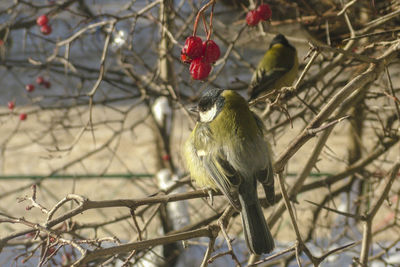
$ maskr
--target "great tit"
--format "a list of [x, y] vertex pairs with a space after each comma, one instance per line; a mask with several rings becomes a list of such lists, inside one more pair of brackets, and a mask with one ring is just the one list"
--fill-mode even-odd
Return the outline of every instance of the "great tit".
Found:
[[259, 254], [272, 252], [274, 246], [274, 241], [263, 214], [257, 195], [257, 179], [263, 186], [267, 200], [272, 204], [274, 200], [274, 179], [270, 148], [264, 137], [265, 128], [262, 122], [249, 108], [247, 101], [237, 93], [231, 90], [208, 89], [200, 99], [197, 106], [199, 118], [194, 129], [185, 144], [184, 153], [186, 164], [192, 178], [199, 186], [214, 189], [218, 189], [226, 196], [230, 203], [241, 215], [247, 246], [252, 253]]
[[269, 48], [258, 65], [257, 68], [253, 74], [249, 88], [248, 93], [250, 100], [252, 100], [268, 92], [270, 92], [274, 89], [279, 89], [283, 87], [291, 86], [298, 73], [298, 59], [296, 50], [282, 34], [278, 34], [272, 40]]

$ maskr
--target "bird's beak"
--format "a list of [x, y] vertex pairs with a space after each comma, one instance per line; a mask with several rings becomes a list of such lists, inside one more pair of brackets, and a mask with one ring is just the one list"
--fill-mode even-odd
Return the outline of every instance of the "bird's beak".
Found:
[[197, 106], [192, 106], [194, 107], [189, 108], [189, 111], [196, 113], [198, 113], [199, 112]]
[[192, 106], [194, 107], [190, 107], [189, 110], [190, 112], [194, 113], [196, 117], [196, 121], [199, 121], [200, 117], [198, 107], [196, 106]]

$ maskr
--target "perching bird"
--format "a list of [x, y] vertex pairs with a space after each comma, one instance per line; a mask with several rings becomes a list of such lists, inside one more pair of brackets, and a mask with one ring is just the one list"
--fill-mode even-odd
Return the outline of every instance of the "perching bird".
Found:
[[296, 50], [282, 34], [278, 34], [272, 40], [269, 48], [258, 65], [252, 77], [248, 93], [250, 100], [252, 100], [273, 90], [274, 89], [279, 89], [283, 87], [291, 86], [298, 73], [298, 59]]
[[264, 126], [261, 120], [250, 110], [246, 100], [237, 93], [231, 90], [209, 89], [201, 98], [197, 107], [199, 118], [195, 127], [185, 144], [184, 155], [188, 169], [192, 178], [200, 186], [221, 190], [233, 207], [241, 213], [246, 242], [249, 249], [252, 253], [259, 254], [272, 252], [274, 246], [274, 241], [263, 214], [257, 195], [257, 180], [263, 184], [267, 200], [272, 204], [274, 200], [274, 179], [270, 148], [264, 137]]

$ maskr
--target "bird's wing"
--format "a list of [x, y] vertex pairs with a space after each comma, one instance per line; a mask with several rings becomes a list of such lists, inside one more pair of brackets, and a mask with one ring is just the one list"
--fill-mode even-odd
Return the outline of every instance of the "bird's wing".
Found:
[[259, 130], [261, 135], [264, 136], [265, 136], [266, 132], [266, 129], [264, 124], [260, 117], [255, 113], [253, 112], [251, 112], [255, 120], [258, 130]]
[[241, 208], [238, 196], [238, 189], [241, 182], [241, 177], [239, 174], [224, 157], [224, 156], [218, 153], [220, 155], [210, 155], [204, 160], [204, 164], [210, 175], [210, 176], [218, 187], [228, 199], [232, 206], [238, 210], [241, 210]]
[[286, 73], [292, 68], [293, 64], [290, 64], [290, 66], [283, 66], [275, 67], [268, 71], [264, 69], [260, 69], [255, 72], [255, 75], [252, 80], [252, 84], [255, 85], [261, 83], [266, 83], [271, 85], [273, 83], [278, 79], [284, 75]]
[[240, 175], [231, 165], [227, 160], [222, 148], [218, 146], [212, 136], [211, 128], [205, 123], [198, 124], [196, 135], [195, 146], [197, 149], [197, 154], [209, 176], [215, 184], [229, 200], [233, 207], [240, 210], [240, 203], [237, 194], [239, 185], [241, 181]]
[[[266, 198], [268, 202], [270, 205], [274, 204], [275, 200], [274, 185], [274, 174], [272, 160], [272, 151], [269, 151], [268, 155], [271, 157], [265, 160], [268, 160], [266, 168], [258, 172], [256, 175], [257, 180], [261, 183], [265, 192]], [[265, 126], [261, 119], [254, 113], [253, 114], [258, 128], [262, 133], [264, 135], [266, 131]]]
[[272, 163], [273, 162], [269, 161], [267, 167], [263, 170], [260, 171], [256, 173], [256, 177], [258, 181], [262, 184], [268, 204], [271, 206], [275, 203], [275, 199], [274, 180], [274, 175], [273, 170]]
[[252, 99], [256, 98], [261, 92], [266, 92], [272, 89], [279, 89], [277, 88], [273, 88], [273, 87], [279, 78], [280, 78], [287, 73], [291, 69], [283, 68], [275, 68], [267, 72], [263, 70], [257, 71], [255, 76], [254, 81], [252, 81], [249, 91], [251, 98]]

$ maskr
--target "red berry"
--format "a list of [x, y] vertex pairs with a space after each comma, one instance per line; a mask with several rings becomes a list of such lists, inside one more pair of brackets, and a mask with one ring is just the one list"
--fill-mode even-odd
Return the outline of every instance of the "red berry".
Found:
[[203, 43], [204, 55], [204, 60], [209, 63], [213, 63], [219, 59], [221, 53], [220, 52], [219, 46], [212, 40], [208, 40]]
[[0, 41], [0, 46], [4, 45], [4, 42], [1, 38]]
[[52, 30], [51, 26], [47, 24], [46, 24], [42, 26], [41, 25], [40, 31], [43, 33], [41, 34], [47, 35], [51, 34]]
[[201, 56], [202, 56], [203, 50], [203, 46], [201, 38], [200, 38], [196, 36], [191, 36], [186, 39], [185, 44], [181, 52], [191, 59], [195, 59]]
[[35, 88], [33, 84], [27, 84], [26, 87], [25, 87], [28, 92], [33, 92]]
[[47, 16], [46, 15], [42, 15], [38, 17], [36, 21], [38, 26], [43, 26], [48, 24], [49, 20]]
[[48, 89], [51, 87], [51, 83], [48, 81], [44, 81], [43, 84], [44, 87]]
[[36, 79], [36, 83], [39, 85], [43, 84], [45, 81], [43, 77], [42, 76], [38, 76]]
[[169, 154], [166, 154], [162, 156], [162, 159], [165, 161], [169, 161], [171, 158]]
[[246, 21], [249, 26], [254, 26], [258, 24], [260, 20], [260, 16], [259, 12], [256, 11], [258, 10], [252, 10], [248, 12], [246, 16]]
[[209, 74], [212, 68], [210, 63], [205, 62], [203, 58], [196, 58], [191, 62], [189, 70], [191, 75], [194, 80], [202, 80], [208, 77]]
[[183, 53], [184, 49], [182, 49], [181, 54], [181, 61], [184, 63], [189, 64], [192, 62], [192, 58], [191, 60], [185, 53], [184, 55], [184, 51]]
[[25, 113], [21, 113], [19, 116], [20, 120], [22, 121], [26, 120], [27, 116], [27, 114]]
[[13, 110], [15, 106], [15, 102], [13, 101], [9, 101], [8, 104], [8, 108], [9, 110]]
[[263, 4], [259, 6], [258, 7], [256, 10], [259, 14], [260, 20], [262, 20], [266, 21], [270, 19], [272, 14], [272, 12], [270, 6], [267, 4]]

